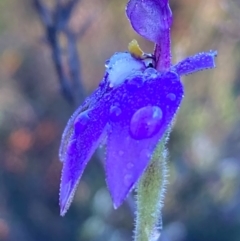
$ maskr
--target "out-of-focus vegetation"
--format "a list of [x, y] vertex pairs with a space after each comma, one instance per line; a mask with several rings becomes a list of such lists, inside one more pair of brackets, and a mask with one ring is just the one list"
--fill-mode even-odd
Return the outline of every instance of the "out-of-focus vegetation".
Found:
[[[58, 197], [61, 164], [58, 160], [58, 149], [63, 129], [74, 108], [67, 103], [60, 93], [60, 88], [51, 58], [51, 52], [47, 44], [42, 26], [30, 0], [0, 0], [0, 184], [0, 241], [78, 241], [107, 240], [112, 241], [131, 240], [132, 235], [134, 202], [132, 197], [118, 210], [114, 210], [105, 184], [102, 164], [96, 160], [92, 160], [85, 171], [71, 208], [64, 218], [59, 216]], [[169, 183], [163, 213], [164, 230], [161, 241], [240, 241], [240, 94], [240, 2], [236, 0], [172, 0], [171, 4], [174, 15], [174, 21], [172, 32], [174, 62], [197, 52], [212, 49], [218, 50], [217, 69], [192, 75], [183, 78], [186, 94], [169, 142]], [[97, 86], [104, 73], [104, 61], [117, 51], [124, 51], [131, 40], [136, 37], [145, 51], [150, 52], [154, 45], [137, 36], [130, 27], [124, 13], [125, 0], [82, 0], [74, 10], [70, 23], [71, 27], [76, 33], [90, 17], [92, 22], [79, 41], [80, 68], [84, 86], [89, 93]], [[48, 0], [49, 8], [53, 2]]]

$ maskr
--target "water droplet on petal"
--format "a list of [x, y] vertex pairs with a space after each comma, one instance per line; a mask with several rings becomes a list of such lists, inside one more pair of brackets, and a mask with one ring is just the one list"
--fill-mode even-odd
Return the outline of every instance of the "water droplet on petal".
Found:
[[130, 162], [127, 164], [127, 168], [130, 169], [132, 169], [134, 166], [134, 164]]
[[139, 32], [143, 35], [146, 35], [147, 33], [147, 28], [143, 26], [139, 28]]
[[109, 66], [110, 60], [109, 59], [105, 61], [105, 67], [108, 68]]
[[146, 159], [150, 160], [151, 158], [151, 151], [150, 153], [149, 149], [144, 149], [140, 152], [139, 156], [139, 160], [142, 161], [146, 160]]
[[144, 77], [145, 81], [156, 79], [158, 76], [159, 78], [159, 73], [153, 68], [147, 68], [144, 72]]
[[168, 78], [172, 80], [178, 81], [179, 79], [179, 77], [177, 73], [173, 72], [168, 72], [164, 74], [164, 78]]
[[152, 75], [157, 76], [158, 72], [156, 69], [152, 68], [146, 68], [144, 72], [144, 76], [147, 76]]
[[138, 110], [134, 113], [130, 122], [130, 133], [133, 138], [139, 140], [149, 138], [155, 135], [160, 129], [162, 121], [163, 114], [161, 109], [157, 106], [147, 106]]
[[120, 155], [118, 156], [123, 156], [124, 153], [121, 149], [118, 154]]
[[120, 117], [122, 112], [118, 105], [112, 105], [110, 108], [110, 119], [113, 121], [118, 121]]
[[77, 140], [75, 139], [73, 139], [69, 141], [67, 151], [67, 155], [69, 155], [70, 156], [75, 154], [76, 152], [76, 144]]
[[124, 177], [124, 183], [127, 187], [128, 186], [131, 184], [132, 180], [132, 175], [128, 174], [127, 173]]
[[86, 127], [90, 120], [90, 119], [88, 115], [88, 111], [83, 111], [85, 112], [80, 113], [77, 117], [74, 122], [74, 128], [75, 134], [79, 134], [83, 131], [84, 131]]
[[126, 86], [128, 90], [133, 91], [134, 91], [143, 86], [144, 81], [142, 77], [138, 76], [140, 77], [136, 77], [132, 79], [131, 79], [128, 81]]
[[167, 95], [167, 98], [171, 100], [171, 101], [175, 101], [176, 99], [176, 95], [172, 93], [171, 93]]

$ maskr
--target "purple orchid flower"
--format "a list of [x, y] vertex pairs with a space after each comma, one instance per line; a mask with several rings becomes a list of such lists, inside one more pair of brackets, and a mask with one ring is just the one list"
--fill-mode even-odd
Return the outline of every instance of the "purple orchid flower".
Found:
[[98, 146], [102, 143], [106, 144], [106, 158], [105, 162], [106, 180], [115, 208], [119, 207], [136, 184], [148, 165], [157, 145], [165, 133], [169, 129], [181, 103], [184, 93], [183, 85], [180, 80], [180, 76], [190, 74], [202, 70], [215, 67], [214, 60], [216, 52], [211, 51], [197, 54], [186, 59], [175, 65], [171, 65], [170, 38], [170, 28], [172, 21], [172, 14], [167, 0], [130, 0], [126, 8], [126, 12], [132, 26], [137, 33], [156, 44], [154, 54], [144, 54], [135, 42], [131, 43], [129, 52], [115, 53], [106, 63], [106, 70], [105, 75], [99, 86], [95, 91], [76, 111], [70, 119], [63, 134], [60, 150], [60, 158], [63, 164], [60, 193], [61, 216], [65, 214], [70, 205], [82, 174], [88, 162]]

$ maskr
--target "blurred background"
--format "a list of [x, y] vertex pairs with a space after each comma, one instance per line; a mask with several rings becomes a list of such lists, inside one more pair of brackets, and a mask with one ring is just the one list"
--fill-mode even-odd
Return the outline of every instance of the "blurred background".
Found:
[[[62, 13], [65, 18], [58, 29], [64, 29], [51, 37], [45, 27], [52, 24], [47, 15], [33, 0], [0, 0], [0, 194], [0, 241], [123, 241], [131, 241], [134, 218], [134, 199], [132, 195], [118, 210], [114, 210], [105, 183], [103, 167], [97, 156], [90, 162], [82, 178], [72, 205], [64, 218], [59, 216], [58, 196], [61, 168], [61, 164], [58, 159], [58, 151], [61, 135], [68, 119], [85, 95], [89, 94], [96, 88], [104, 73], [104, 63], [114, 52], [126, 50], [128, 44], [133, 38], [137, 39], [145, 52], [152, 52], [153, 44], [137, 36], [131, 28], [124, 12], [126, 1], [120, 0], [82, 0], [72, 7], [72, 11]], [[240, 67], [240, 0], [172, 0], [171, 5], [174, 15], [174, 21], [172, 31], [172, 47], [174, 62], [178, 61], [189, 55], [211, 49], [218, 50], [217, 65], [216, 69], [195, 74], [183, 78], [186, 94], [169, 142], [169, 182], [163, 212], [163, 230], [161, 241], [240, 241], [240, 235]], [[52, 57], [54, 46], [60, 49], [61, 68], [57, 69]], [[61, 90], [60, 81], [76, 87], [73, 96]], [[54, 1], [46, 0], [45, 4], [48, 9], [56, 9]], [[69, 4], [67, 0], [61, 2], [65, 6]], [[75, 49], [79, 55], [74, 55]]]

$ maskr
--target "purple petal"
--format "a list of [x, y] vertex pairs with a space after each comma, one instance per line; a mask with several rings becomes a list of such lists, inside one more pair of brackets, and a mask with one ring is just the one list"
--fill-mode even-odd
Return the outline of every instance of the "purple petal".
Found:
[[187, 58], [175, 65], [170, 69], [180, 75], [184, 75], [191, 74], [195, 72], [207, 69], [215, 68], [215, 58], [217, 55], [217, 51], [211, 51], [207, 52], [199, 53], [193, 56]]
[[74, 132], [74, 123], [77, 117], [78, 116], [83, 112], [92, 108], [92, 106], [95, 106], [105, 93], [108, 86], [107, 80], [108, 74], [105, 74], [105, 75], [99, 86], [83, 103], [74, 113], [69, 120], [65, 128], [63, 133], [59, 150], [59, 157], [60, 161], [64, 162], [66, 158], [66, 154], [68, 146]]
[[[104, 130], [107, 122], [107, 110], [110, 108], [107, 108], [106, 103], [103, 102], [101, 96], [98, 91], [96, 91], [85, 104], [76, 111], [73, 116], [69, 122], [67, 127], [64, 133], [61, 148], [61, 153], [60, 155], [61, 159], [64, 163], [61, 180], [60, 193], [60, 199], [61, 215], [64, 215], [69, 207], [73, 198], [77, 185], [86, 166], [92, 155], [96, 149], [106, 133]], [[86, 103], [95, 107], [88, 107], [88, 109], [84, 110]]]
[[183, 87], [177, 74], [169, 72], [161, 76], [156, 70], [150, 68], [145, 71], [144, 75], [133, 76], [125, 84], [121, 86], [112, 93], [112, 101], [110, 117], [110, 127], [108, 130], [107, 149], [106, 166], [107, 182], [114, 204], [116, 209], [123, 201], [139, 179], [146, 168], [159, 141], [170, 125], [180, 105], [183, 95]]
[[69, 120], [66, 127], [65, 128], [63, 133], [61, 142], [59, 150], [59, 158], [61, 162], [64, 162], [66, 158], [67, 150], [68, 146], [74, 132], [74, 123], [76, 118], [79, 114], [83, 112], [89, 108], [89, 105], [88, 100], [90, 99], [87, 99], [74, 113]]
[[126, 13], [134, 30], [140, 35], [145, 38], [155, 43], [160, 44], [164, 31], [169, 30], [172, 23], [172, 13], [167, 0], [144, 0], [138, 1], [140, 0], [130, 0], [127, 5], [126, 9]]

